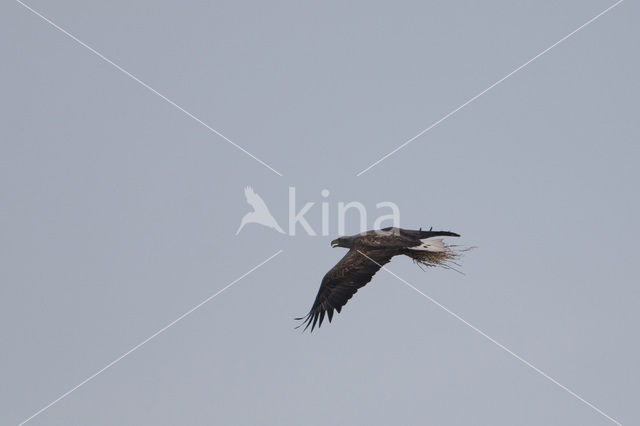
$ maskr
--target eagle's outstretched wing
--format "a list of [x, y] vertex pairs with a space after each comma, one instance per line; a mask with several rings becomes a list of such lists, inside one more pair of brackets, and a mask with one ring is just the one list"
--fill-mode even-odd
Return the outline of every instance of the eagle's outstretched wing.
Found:
[[324, 276], [316, 298], [310, 311], [305, 317], [295, 318], [304, 322], [297, 327], [305, 325], [305, 331], [311, 324], [311, 332], [316, 327], [316, 322], [320, 328], [326, 314], [330, 323], [335, 310], [339, 313], [348, 300], [362, 287], [367, 284], [381, 267], [390, 261], [393, 256], [400, 253], [396, 250], [383, 249], [363, 251], [364, 255], [356, 249], [352, 249]]
[[433, 231], [430, 229], [426, 231], [421, 230], [415, 230], [399, 229], [400, 235], [407, 237], [416, 239], [420, 239], [420, 240], [439, 236], [460, 237], [460, 235], [456, 233], [448, 231]]

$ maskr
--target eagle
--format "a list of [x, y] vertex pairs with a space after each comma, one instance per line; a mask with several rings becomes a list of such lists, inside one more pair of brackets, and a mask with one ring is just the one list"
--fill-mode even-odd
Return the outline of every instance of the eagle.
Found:
[[459, 254], [455, 249], [456, 246], [446, 244], [442, 239], [429, 239], [435, 237], [460, 237], [457, 233], [446, 231], [420, 230], [410, 230], [392, 227], [369, 231], [350, 236], [344, 236], [330, 242], [332, 247], [341, 247], [350, 249], [345, 256], [324, 276], [312, 307], [306, 316], [295, 319], [303, 322], [297, 328], [305, 325], [304, 331], [311, 325], [311, 333], [316, 326], [320, 327], [325, 317], [331, 322], [335, 309], [339, 314], [342, 308], [360, 288], [369, 283], [374, 275], [396, 255], [406, 255], [420, 266], [438, 266], [451, 267], [450, 263], [454, 263]]

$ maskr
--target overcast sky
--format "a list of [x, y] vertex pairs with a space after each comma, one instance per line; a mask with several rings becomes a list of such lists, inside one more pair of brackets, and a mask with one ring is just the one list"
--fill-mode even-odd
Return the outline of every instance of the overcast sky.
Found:
[[[612, 5], [608, 0], [559, 1], [270, 2], [58, 1], [30, 0], [27, 4], [282, 174], [278, 175], [14, 1], [0, 3], [0, 191], [2, 238], [0, 242], [0, 423], [17, 425], [278, 251], [282, 253], [31, 420], [30, 425], [564, 425], [611, 425], [615, 423], [383, 270], [332, 321], [310, 335], [294, 329], [293, 317], [307, 314], [323, 276], [346, 252], [328, 245], [337, 235], [337, 202], [359, 201], [368, 208], [371, 227], [378, 202], [391, 201], [400, 206], [402, 227], [448, 229], [462, 234], [459, 244], [478, 247], [463, 259], [463, 275], [445, 270], [422, 271], [407, 259], [394, 259], [389, 269], [620, 423], [637, 424], [640, 294], [637, 263], [640, 234], [638, 100], [640, 96], [638, 2], [622, 3], [361, 176], [356, 174]], [[328, 204], [331, 228], [328, 236], [284, 235], [252, 223], [235, 236], [242, 216], [250, 210], [242, 190], [249, 184], [261, 195], [282, 227], [288, 223], [288, 187], [296, 187], [297, 208], [315, 201], [306, 218], [319, 231], [322, 201]], [[357, 214], [348, 216], [347, 234], [359, 231]]]

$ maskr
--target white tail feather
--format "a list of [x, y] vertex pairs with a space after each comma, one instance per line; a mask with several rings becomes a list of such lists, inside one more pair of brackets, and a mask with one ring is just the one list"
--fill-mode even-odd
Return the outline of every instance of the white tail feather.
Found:
[[425, 251], [434, 252], [446, 252], [446, 247], [442, 239], [438, 239], [436, 240], [430, 240], [422, 242], [420, 245], [408, 248], [411, 250]]

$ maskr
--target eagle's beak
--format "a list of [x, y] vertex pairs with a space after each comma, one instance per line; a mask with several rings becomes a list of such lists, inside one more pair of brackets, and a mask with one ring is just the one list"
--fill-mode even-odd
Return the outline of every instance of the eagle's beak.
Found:
[[331, 247], [334, 248], [338, 246], [339, 245], [338, 243], [338, 239], [331, 241]]

